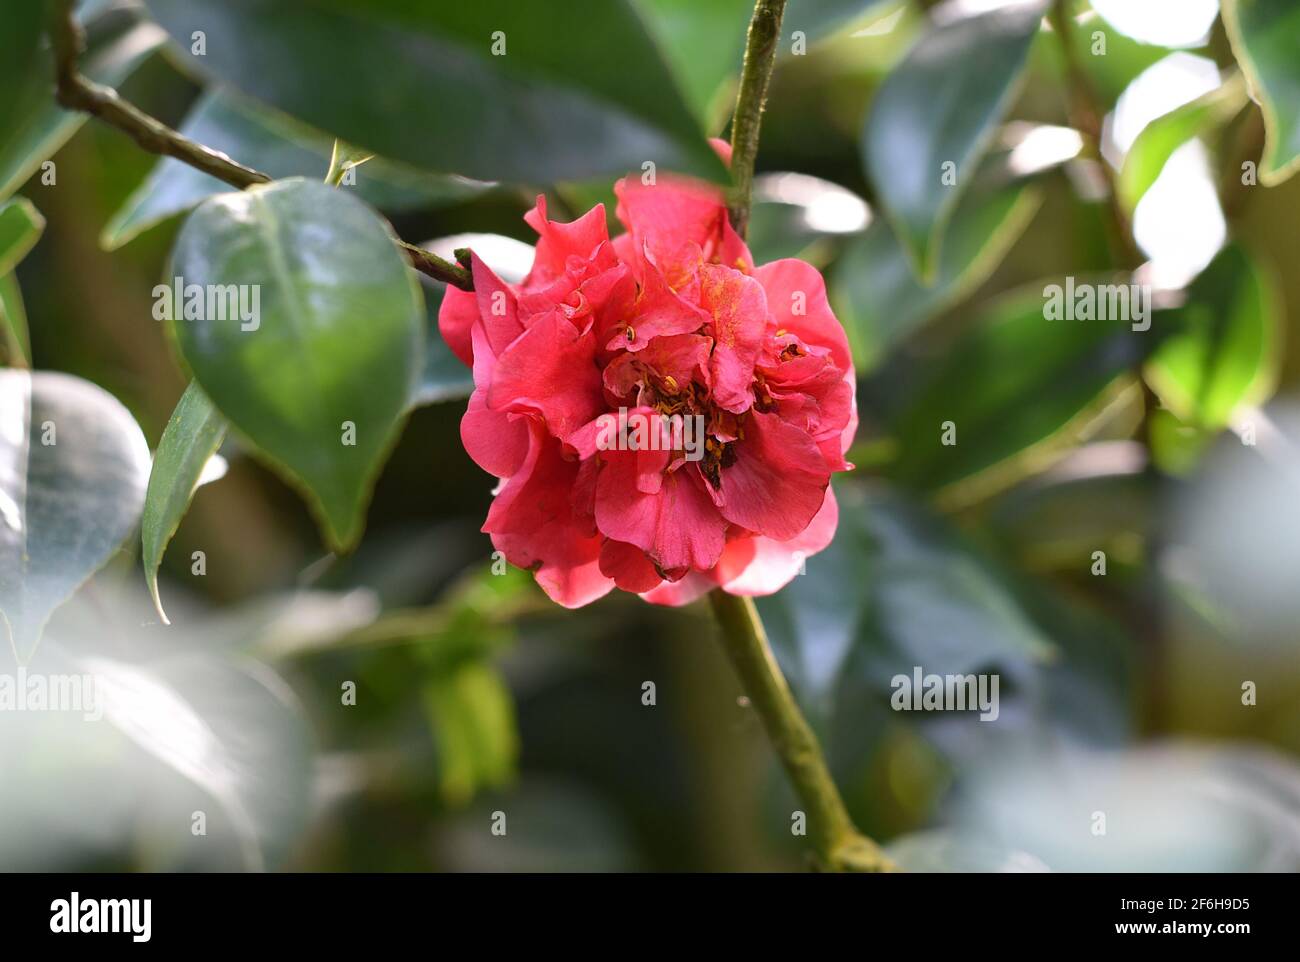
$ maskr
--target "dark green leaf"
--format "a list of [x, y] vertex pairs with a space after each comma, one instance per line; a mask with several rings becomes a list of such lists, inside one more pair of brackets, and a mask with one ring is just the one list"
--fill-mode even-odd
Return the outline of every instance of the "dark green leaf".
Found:
[[[219, 88], [202, 96], [179, 129], [186, 137], [225, 153], [243, 163], [278, 179], [299, 175], [311, 178], [323, 178], [331, 160], [331, 138], [287, 117]], [[213, 194], [229, 191], [229, 185], [171, 158], [161, 160], [141, 186], [129, 198], [104, 229], [100, 243], [107, 250], [116, 249], [159, 222], [191, 208]], [[375, 158], [356, 170], [354, 190], [366, 201], [379, 208], [394, 210], [438, 206], [474, 197], [491, 186], [453, 176], [430, 175]]]
[[927, 673], [962, 674], [994, 666], [1028, 666], [1049, 656], [1053, 647], [981, 561], [939, 521], [897, 495], [875, 492], [868, 495], [852, 484], [837, 485], [841, 520], [832, 546], [807, 561], [807, 572], [776, 595], [759, 599], [758, 605], [780, 663], [813, 716], [825, 722], [838, 709], [835, 701], [850, 672], [879, 700], [887, 699], [894, 675], [911, 676], [916, 665]]
[[[6, 89], [5, 99], [9, 105], [0, 126], [0, 199], [7, 198], [19, 187], [77, 131], [86, 118], [85, 114], [63, 110], [54, 100], [53, 67], [49, 49], [40, 51], [11, 95]], [[79, 63], [81, 71], [97, 82], [115, 86], [131, 74], [166, 38], [154, 24], [140, 23], [132, 12], [118, 9], [105, 12], [87, 25], [87, 49]]]
[[[274, 0], [149, 0], [149, 9], [178, 42], [196, 70], [218, 78], [348, 142], [419, 167], [483, 178], [537, 183], [638, 167], [646, 161], [719, 180], [725, 173], [675, 87], [664, 60], [628, 0], [582, 0], [561, 5], [482, 0], [471, 3], [427, 3], [416, 0], [374, 0], [361, 7], [343, 0], [288, 4]], [[205, 31], [206, 55], [191, 56], [191, 33]]]
[[[1026, 290], [1000, 299], [920, 377], [922, 385], [891, 425], [901, 451], [893, 475], [910, 486], [931, 491], [971, 478], [970, 494], [1004, 484], [1011, 469], [1036, 463], [1039, 446], [1061, 432], [1070, 439], [1082, 436], [1101, 413], [1122, 394], [1124, 371], [1134, 369], [1157, 343], [1157, 330], [1132, 330], [1143, 322], [1115, 317], [1130, 311], [1110, 306], [1110, 293], [1131, 295], [1126, 279], [1086, 277]], [[1078, 307], [1085, 296], [1094, 298], [1093, 318], [1104, 308], [1110, 320], [1048, 319], [1072, 302]], [[1008, 470], [991, 472], [996, 465]]]
[[1145, 375], [1163, 403], [1180, 419], [1203, 429], [1219, 429], [1229, 424], [1234, 412], [1242, 405], [1256, 405], [1267, 399], [1274, 386], [1279, 360], [1280, 298], [1273, 280], [1240, 246], [1226, 247], [1188, 289], [1186, 304], [1172, 314], [1180, 332], [1166, 340], [1149, 360]]
[[1297, 45], [1300, 40], [1300, 6], [1290, 0], [1223, 0], [1222, 16], [1233, 51], [1250, 86], [1251, 95], [1262, 107], [1266, 130], [1266, 141], [1259, 173], [1260, 182], [1266, 186], [1276, 186], [1300, 169], [1300, 59], [1297, 55]]
[[178, 308], [174, 328], [182, 352], [202, 388], [224, 416], [310, 494], [328, 544], [338, 549], [352, 547], [360, 536], [370, 491], [396, 435], [424, 360], [424, 319], [418, 285], [394, 244], [386, 224], [353, 195], [318, 182], [294, 179], [210, 198], [193, 213], [178, 236], [169, 275], [211, 292], [218, 287], [239, 284], [247, 299], [258, 296], [259, 317], [247, 323], [223, 310], [218, 317], [187, 320]]
[[960, 196], [976, 173], [978, 162], [997, 123], [1010, 104], [1014, 88], [1039, 25], [1044, 3], [1033, 2], [963, 19], [931, 29], [892, 72], [877, 93], [862, 134], [862, 152], [866, 174], [875, 187], [880, 202], [920, 276], [928, 279], [935, 271], [943, 232]]
[[115, 398], [89, 382], [60, 373], [0, 370], [0, 611], [19, 659], [26, 660], [35, 648], [51, 612], [120, 548], [140, 518], [149, 466], [148, 448], [135, 419]]
[[1021, 182], [964, 197], [954, 214], [938, 259], [938, 267], [933, 285], [927, 286], [918, 281], [896, 236], [883, 220], [878, 220], [849, 244], [835, 265], [830, 293], [838, 316], [848, 332], [859, 373], [866, 373], [883, 360], [891, 348], [948, 306], [961, 300], [995, 269], [1039, 207], [1041, 192]]
[[45, 220], [29, 200], [19, 197], [0, 204], [0, 275], [9, 274], [33, 247], [44, 230]]
[[163, 433], [153, 459], [142, 519], [142, 558], [147, 584], [156, 609], [164, 623], [169, 623], [158, 594], [157, 574], [164, 552], [186, 511], [204, 468], [219, 446], [227, 431], [227, 423], [196, 383], [192, 382], [179, 401]]

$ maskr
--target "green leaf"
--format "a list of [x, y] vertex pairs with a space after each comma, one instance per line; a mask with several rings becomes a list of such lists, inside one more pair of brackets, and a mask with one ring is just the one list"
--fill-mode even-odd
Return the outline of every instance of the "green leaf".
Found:
[[1124, 159], [1117, 183], [1117, 194], [1125, 209], [1131, 214], [1142, 197], [1159, 176], [1169, 158], [1182, 144], [1233, 117], [1246, 104], [1246, 87], [1238, 75], [1210, 92], [1150, 122], [1137, 137]]
[[31, 350], [26, 316], [19, 286], [15, 274], [0, 276], [0, 345], [10, 366], [31, 367]]
[[867, 373], [885, 359], [891, 349], [943, 310], [970, 294], [998, 265], [1040, 207], [1041, 191], [1023, 183], [1012, 183], [987, 192], [972, 193], [963, 198], [954, 212], [932, 286], [923, 285], [916, 277], [896, 236], [882, 220], [875, 221], [863, 234], [851, 241], [837, 262], [831, 279], [831, 299], [848, 334], [859, 373]]
[[[488, 179], [536, 183], [640, 167], [644, 161], [721, 181], [726, 175], [676, 88], [661, 54], [628, 0], [581, 0], [560, 5], [481, 0], [470, 3], [426, 3], [419, 0], [373, 0], [363, 6], [344, 0], [289, 4], [270, 0], [148, 0], [149, 9], [180, 44], [190, 65], [355, 145], [420, 167]], [[192, 31], [205, 30], [206, 54], [195, 58], [190, 52]]]
[[119, 549], [140, 518], [149, 466], [148, 447], [134, 418], [114, 397], [89, 382], [61, 373], [0, 370], [0, 612], [20, 662], [33, 653], [50, 614]]
[[[901, 482], [928, 492], [966, 480], [964, 493], [973, 496], [1004, 484], [1014, 473], [1031, 466], [1055, 447], [1043, 444], [1060, 434], [1071, 441], [1085, 435], [1097, 417], [1124, 394], [1124, 373], [1135, 368], [1158, 343], [1159, 330], [1132, 330], [1130, 321], [1112, 316], [1129, 312], [1109, 307], [1110, 294], [1132, 293], [1122, 278], [1085, 277], [1020, 291], [1000, 299], [960, 338], [920, 375], [921, 386], [892, 420], [892, 432], [902, 451], [892, 473]], [[1090, 295], [1111, 320], [1075, 320], [1057, 311]]]
[[911, 676], [915, 665], [927, 673], [960, 674], [997, 667], [1022, 670], [1049, 658], [1054, 648], [983, 562], [941, 521], [899, 495], [845, 483], [836, 486], [840, 507], [839, 527], [832, 545], [807, 561], [807, 572], [777, 594], [756, 600], [776, 654], [806, 708], [823, 727], [840, 710], [853, 710], [843, 699], [887, 699], [895, 674]]
[[208, 292], [238, 284], [255, 317], [247, 323], [223, 310], [216, 317], [188, 320], [176, 303], [174, 329], [179, 346], [203, 390], [226, 418], [308, 494], [329, 546], [341, 550], [352, 547], [360, 537], [371, 488], [398, 433], [406, 406], [424, 361], [424, 319], [418, 285], [394, 244], [388, 226], [357, 197], [315, 181], [293, 179], [209, 198], [190, 216], [177, 239], [168, 276]]
[[470, 661], [430, 678], [424, 688], [424, 702], [437, 749], [441, 792], [450, 805], [463, 805], [480, 789], [501, 787], [513, 778], [518, 752], [518, 735], [516, 729], [513, 699], [499, 672], [487, 663]]
[[0, 204], [0, 275], [9, 274], [34, 246], [44, 230], [45, 219], [28, 199], [19, 197]]
[[[331, 138], [284, 115], [220, 88], [204, 93], [180, 127], [180, 133], [279, 179], [300, 175], [317, 179], [325, 174], [331, 160]], [[105, 250], [114, 250], [165, 219], [189, 209], [210, 196], [230, 190], [226, 184], [175, 159], [163, 158], [105, 227], [99, 242]], [[382, 209], [400, 210], [447, 205], [477, 196], [492, 186], [458, 177], [427, 174], [376, 158], [357, 171], [354, 190], [367, 202]]]
[[1273, 279], [1243, 248], [1233, 245], [1224, 249], [1188, 289], [1186, 303], [1173, 313], [1180, 332], [1166, 340], [1148, 361], [1145, 376], [1164, 404], [1180, 419], [1202, 429], [1220, 429], [1228, 425], [1239, 406], [1260, 404], [1270, 395], [1276, 382], [1281, 319], [1280, 296]]
[[157, 575], [165, 550], [186, 512], [203, 470], [225, 436], [228, 424], [196, 383], [192, 382], [180, 399], [163, 433], [153, 459], [142, 517], [142, 558], [147, 586], [156, 609], [164, 624], [169, 624], [159, 597]]
[[932, 28], [889, 75], [877, 93], [863, 130], [861, 148], [867, 177], [919, 275], [926, 280], [934, 275], [943, 232], [960, 196], [973, 176], [995, 126], [1008, 108], [1043, 12], [1042, 1], [997, 10]]
[[[4, 87], [8, 109], [0, 108], [0, 200], [8, 197], [16, 190], [80, 128], [88, 115], [62, 109], [54, 99], [53, 64], [48, 48], [42, 48], [28, 65], [20, 82], [13, 88]], [[87, 26], [87, 48], [79, 62], [80, 69], [93, 80], [112, 86], [120, 84], [163, 42], [165, 35], [156, 25], [139, 22], [132, 12], [116, 8], [94, 18]], [[41, 5], [29, 3], [20, 6], [36, 7]]]
[[725, 82], [739, 76], [748, 23], [753, 11], [753, 3], [748, 0], [715, 0], [707, 4], [694, 0], [636, 0], [636, 5], [642, 12], [651, 31], [662, 46], [685, 99], [695, 115], [712, 130], [719, 125], [708, 122], [720, 121], [726, 105], [720, 103], [718, 95]]
[[1266, 139], [1259, 175], [1260, 182], [1266, 186], [1277, 186], [1300, 169], [1300, 60], [1297, 56], [1297, 43], [1300, 36], [1300, 7], [1291, 0], [1223, 0], [1222, 17], [1233, 52], [1248, 82], [1252, 98], [1260, 104], [1264, 116]]

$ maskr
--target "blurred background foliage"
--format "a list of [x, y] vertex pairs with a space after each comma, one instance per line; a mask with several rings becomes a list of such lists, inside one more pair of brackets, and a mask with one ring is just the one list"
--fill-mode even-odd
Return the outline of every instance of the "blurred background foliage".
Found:
[[[792, 0], [763, 130], [751, 244], [757, 262], [798, 255], [823, 268], [860, 372], [856, 471], [836, 482], [843, 513], [835, 543], [761, 610], [784, 669], [821, 737], [856, 821], [913, 869], [1300, 869], [1300, 688], [1295, 581], [1300, 566], [1296, 325], [1300, 324], [1300, 180], [1243, 185], [1243, 162], [1258, 163], [1267, 141], [1215, 1], [1065, 3], [1075, 56], [1101, 114], [1100, 157], [1072, 105], [1080, 81], [1047, 23], [1016, 38], [971, 28], [1003, 13], [996, 2]], [[314, 870], [757, 870], [801, 867], [804, 848], [788, 827], [795, 803], [718, 647], [704, 606], [661, 610], [619, 593], [573, 613], [548, 604], [525, 572], [494, 573], [482, 524], [492, 487], [458, 440], [468, 374], [435, 342], [418, 404], [381, 476], [357, 552], [327, 555], [304, 503], [233, 436], [220, 447], [225, 475], [199, 489], [162, 563], [162, 591], [173, 626], [159, 626], [139, 574], [139, 545], [129, 547], [57, 613], [31, 669], [91, 665], [127, 693], [104, 725], [49, 715], [0, 717], [0, 866], [8, 868], [284, 868]], [[0, 116], [0, 185], [39, 208], [45, 232], [0, 285], [5, 312], [27, 318], [35, 368], [73, 373], [103, 387], [129, 407], [153, 448], [188, 382], [150, 308], [183, 212], [224, 186], [49, 104], [48, 55], [41, 54]], [[225, 63], [203, 71], [149, 19], [182, 22], [184, 3], [85, 2], [91, 44], [82, 66], [151, 113], [272, 176], [325, 176], [334, 135], [269, 105], [295, 96], [287, 77], [328, 53], [328, 36], [292, 40], [292, 14], [251, 30], [290, 31], [282, 60], [242, 91], [221, 85]], [[387, 214], [399, 235], [445, 253], [469, 243], [507, 278], [527, 269], [532, 234], [520, 217], [542, 191], [559, 219], [606, 201], [635, 141], [577, 145], [552, 157], [526, 136], [481, 168], [455, 125], [392, 131], [395, 149], [446, 140], [471, 167], [382, 158], [357, 168], [356, 192]], [[741, 0], [634, 0], [646, 48], [591, 62], [591, 83], [662, 53], [662, 76], [636, 75], [638, 110], [673, 85], [704, 134], [725, 133], [751, 4]], [[937, 200], [907, 193], [917, 155], [906, 126], [925, 111], [954, 110], [951, 137], [984, 115], [968, 159], [977, 172], [949, 213], [941, 247], [897, 229]], [[1126, 283], [1131, 269], [1156, 290], [1152, 329], [1043, 319], [1043, 286], [1064, 280]], [[1000, 672], [1001, 717], [891, 712], [890, 678], [920, 665], [934, 673]], [[956, 102], [924, 75], [907, 86], [908, 51], [937, 37], [974, 46], [941, 66], [957, 73]], [[359, 33], [337, 88], [388, 77], [392, 26]], [[1275, 105], [1280, 130], [1300, 116], [1295, 100]], [[194, 810], [209, 812], [207, 838], [189, 832]], [[1300, 27], [1286, 27], [1294, 82]], [[940, 444], [940, 422], [956, 423], [958, 446]], [[42, 184], [38, 163], [55, 160], [57, 185]], [[507, 813], [508, 835], [489, 832], [494, 811]], [[423, 283], [431, 322], [442, 291]], [[192, 552], [206, 553], [206, 575], [192, 576]], [[1107, 813], [1107, 835], [1090, 832], [1096, 811]], [[535, 124], [562, 123], [537, 103]]]

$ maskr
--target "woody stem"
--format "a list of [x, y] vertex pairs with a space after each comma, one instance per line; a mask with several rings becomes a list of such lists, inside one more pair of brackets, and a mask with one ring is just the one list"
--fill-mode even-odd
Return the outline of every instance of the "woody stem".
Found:
[[724, 647], [750, 701], [762, 720], [763, 726], [806, 810], [807, 824], [820, 868], [829, 871], [891, 872], [896, 867], [875, 844], [855, 828], [829, 770], [818, 741], [799, 708], [774, 657], [753, 599], [735, 596], [718, 589], [708, 595], [720, 625]]

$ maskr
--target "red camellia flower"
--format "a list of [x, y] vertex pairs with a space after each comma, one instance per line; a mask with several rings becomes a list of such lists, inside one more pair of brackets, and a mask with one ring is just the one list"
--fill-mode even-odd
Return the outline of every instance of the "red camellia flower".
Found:
[[747, 247], [730, 225], [720, 191], [710, 185], [664, 177], [653, 185], [628, 177], [616, 184], [617, 216], [628, 232], [610, 240], [603, 205], [568, 224], [548, 220], [544, 196], [525, 219], [540, 235], [530, 273], [520, 286], [507, 285], [474, 256], [472, 294], [449, 287], [439, 315], [440, 330], [453, 351], [473, 369], [475, 387], [460, 429], [467, 451], [482, 468], [501, 480], [483, 529], [511, 563], [531, 569], [550, 598], [570, 608], [591, 602], [617, 586], [658, 604], [684, 604], [716, 586], [738, 595], [772, 594], [798, 573], [804, 559], [830, 543], [838, 518], [829, 476], [850, 467], [843, 458], [856, 428], [853, 368], [845, 333], [830, 309], [820, 273], [802, 260], [784, 259], [756, 268]]

